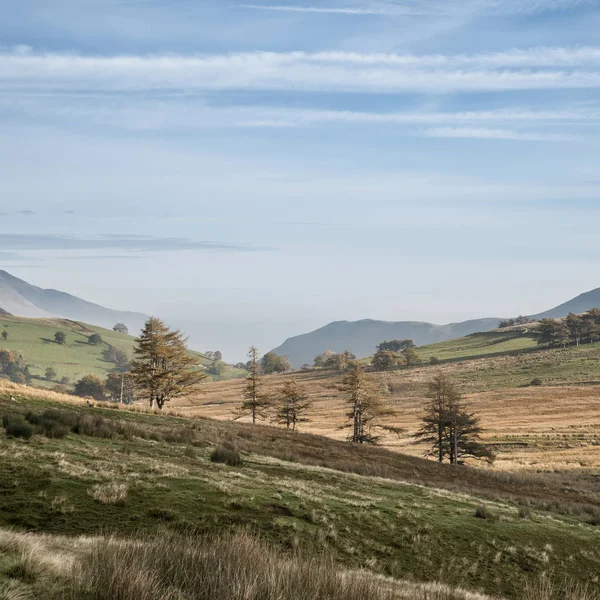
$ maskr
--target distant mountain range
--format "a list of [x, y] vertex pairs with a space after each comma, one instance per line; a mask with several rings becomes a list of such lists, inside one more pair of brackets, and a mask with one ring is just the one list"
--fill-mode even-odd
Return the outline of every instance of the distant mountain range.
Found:
[[112, 310], [57, 290], [39, 288], [13, 276], [6, 271], [0, 270], [0, 312], [8, 313], [18, 317], [39, 318], [64, 318], [96, 325], [110, 329], [118, 322], [124, 323], [134, 335], [140, 329], [148, 317], [139, 313]]
[[[354, 322], [342, 321], [334, 322], [312, 332], [290, 338], [272, 351], [287, 356], [294, 367], [299, 367], [306, 363], [311, 364], [316, 356], [326, 350], [341, 352], [348, 349], [360, 358], [372, 355], [380, 341], [396, 339], [411, 339], [419, 346], [435, 343], [476, 333], [496, 329], [501, 318], [484, 318], [445, 325], [438, 325], [425, 322], [364, 320]], [[0, 314], [11, 314], [18, 317], [41, 318], [65, 318], [111, 329], [118, 322], [125, 323], [134, 336], [149, 317], [140, 313], [112, 310], [57, 290], [39, 288], [13, 276], [6, 271], [0, 270]], [[532, 316], [537, 319], [565, 317], [569, 312], [581, 313], [592, 308], [600, 307], [600, 288], [578, 296], [552, 309]]]
[[[288, 356], [293, 367], [297, 368], [305, 364], [311, 364], [316, 356], [326, 350], [341, 352], [349, 350], [359, 357], [367, 357], [374, 353], [378, 344], [384, 340], [401, 339], [412, 339], [418, 347], [497, 328], [500, 318], [484, 318], [445, 325], [437, 325], [425, 322], [392, 322], [373, 320], [363, 320], [354, 322], [344, 321], [334, 322], [312, 332], [287, 339], [283, 344], [272, 351], [278, 354]], [[583, 294], [559, 306], [545, 312], [533, 315], [534, 319], [563, 317], [571, 312], [581, 313], [593, 308], [600, 307], [600, 288]]]

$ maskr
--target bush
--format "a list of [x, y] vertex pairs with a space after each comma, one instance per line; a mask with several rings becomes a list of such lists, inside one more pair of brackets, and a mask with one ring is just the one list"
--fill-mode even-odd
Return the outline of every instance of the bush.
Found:
[[433, 356], [431, 357], [430, 357], [429, 361], [431, 365], [438, 365], [442, 362], [441, 361], [438, 357], [434, 356]]
[[543, 381], [541, 378], [537, 377], [530, 382], [531, 387], [532, 386], [541, 386], [543, 385]]
[[219, 446], [214, 449], [210, 456], [210, 461], [217, 463], [221, 463], [236, 467], [243, 464], [242, 458], [239, 452], [230, 444], [225, 444]]
[[34, 430], [21, 416], [4, 414], [2, 418], [3, 426], [6, 432], [7, 437], [23, 438], [28, 440], [32, 437]]
[[193, 459], [197, 458], [197, 454], [195, 449], [191, 446], [187, 446], [185, 450], [184, 451], [184, 456]]
[[518, 516], [520, 519], [527, 520], [532, 520], [533, 516], [532, 512], [530, 508], [526, 506], [520, 506], [518, 512]]
[[495, 516], [493, 512], [485, 505], [480, 505], [476, 507], [474, 516], [477, 518], [489, 520], [494, 520]]

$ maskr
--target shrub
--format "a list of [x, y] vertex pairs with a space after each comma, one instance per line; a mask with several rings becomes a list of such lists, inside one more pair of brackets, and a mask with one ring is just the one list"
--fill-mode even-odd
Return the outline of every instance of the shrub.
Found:
[[431, 357], [430, 357], [429, 361], [431, 365], [438, 365], [442, 362], [441, 361], [438, 357], [434, 356], [433, 356]]
[[541, 386], [543, 385], [543, 381], [541, 378], [537, 377], [530, 382], [531, 387], [532, 386]]
[[168, 509], [160, 508], [153, 508], [149, 509], [147, 514], [151, 517], [158, 520], [166, 522], [170, 522], [176, 520], [176, 514], [172, 511]]
[[191, 446], [187, 446], [184, 451], [184, 456], [193, 459], [197, 458], [197, 454], [195, 449]]
[[242, 458], [240, 454], [232, 445], [225, 444], [219, 446], [214, 449], [210, 456], [210, 461], [217, 463], [221, 463], [236, 467], [243, 464]]
[[526, 506], [520, 506], [518, 512], [518, 517], [521, 519], [528, 520], [532, 520], [533, 516], [532, 512], [530, 508]]
[[477, 518], [489, 520], [494, 520], [495, 516], [493, 512], [485, 505], [477, 505], [474, 515]]
[[2, 418], [2, 421], [7, 437], [22, 438], [27, 440], [31, 438], [35, 430], [20, 416], [4, 414]]

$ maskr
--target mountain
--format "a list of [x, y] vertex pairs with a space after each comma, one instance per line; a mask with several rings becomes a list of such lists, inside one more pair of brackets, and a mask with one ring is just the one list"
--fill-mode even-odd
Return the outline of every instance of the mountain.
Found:
[[[372, 320], [364, 320], [353, 322], [344, 321], [334, 322], [312, 332], [287, 339], [283, 344], [273, 350], [278, 354], [288, 356], [293, 367], [297, 368], [306, 363], [312, 364], [314, 357], [326, 350], [332, 350], [338, 352], [349, 350], [359, 357], [367, 357], [374, 353], [377, 345], [382, 341], [396, 339], [412, 339], [418, 346], [431, 344], [469, 335], [474, 333], [490, 331], [496, 328], [500, 319], [496, 318], [485, 318], [446, 325], [439, 325], [423, 322], [391, 322]], [[600, 307], [600, 287], [578, 296], [552, 309], [532, 316], [533, 319], [566, 317], [570, 312], [582, 313], [592, 308]]]
[[559, 318], [564, 317], [571, 313], [579, 314], [587, 311], [591, 309], [600, 307], [600, 287], [591, 291], [582, 294], [554, 308], [539, 314], [533, 316], [534, 319], [550, 318]]
[[117, 321], [126, 324], [131, 332], [136, 332], [141, 328], [148, 317], [139, 313], [112, 310], [57, 290], [39, 288], [13, 276], [6, 271], [0, 270], [0, 305], [7, 312], [15, 316], [31, 318], [65, 318], [80, 321], [111, 329]]
[[10, 316], [10, 313], [5, 310], [2, 308], [0, 308], [0, 315], [5, 316]]
[[316, 356], [327, 349], [342, 352], [347, 349], [359, 357], [371, 356], [380, 342], [395, 339], [412, 339], [418, 346], [444, 341], [478, 332], [492, 330], [498, 326], [500, 318], [487, 318], [443, 325], [439, 325], [423, 322], [392, 322], [373, 320], [363, 320], [355, 322], [343, 321], [333, 322], [313, 332], [289, 338], [280, 346], [272, 351], [288, 357], [291, 363], [296, 368], [306, 363], [311, 364]]

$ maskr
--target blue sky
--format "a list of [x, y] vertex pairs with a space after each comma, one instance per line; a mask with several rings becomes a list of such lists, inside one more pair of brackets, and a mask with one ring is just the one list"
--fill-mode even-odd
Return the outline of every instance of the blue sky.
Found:
[[600, 284], [598, 266], [600, 89], [600, 2], [596, 0], [448, 0], [290, 2], [158, 0], [23, 0], [4, 4], [0, 30], [0, 266], [40, 286], [57, 287], [108, 306], [156, 314], [191, 333], [194, 347], [224, 350], [226, 360], [239, 360], [252, 342], [265, 351], [292, 336], [336, 320], [370, 318], [443, 322], [541, 311]]

